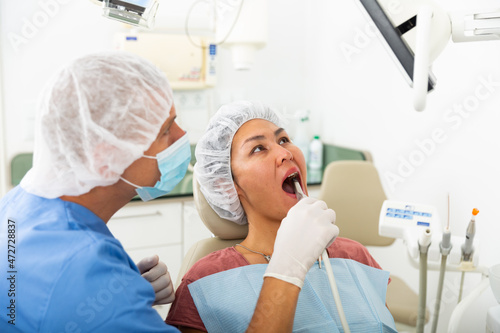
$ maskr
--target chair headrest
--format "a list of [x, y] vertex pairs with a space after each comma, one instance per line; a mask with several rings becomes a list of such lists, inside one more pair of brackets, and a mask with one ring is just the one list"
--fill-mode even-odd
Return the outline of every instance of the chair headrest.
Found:
[[207, 201], [200, 189], [195, 173], [193, 173], [193, 195], [195, 204], [199, 214], [203, 222], [206, 226], [213, 234], [221, 239], [241, 239], [246, 237], [248, 233], [248, 224], [244, 225], [239, 225], [231, 221], [221, 218], [212, 208]]
[[381, 183], [379, 175], [373, 163], [367, 161], [351, 160], [332, 161], [325, 169], [322, 181], [319, 198], [323, 200], [327, 203], [328, 207], [336, 211], [336, 225], [339, 227], [341, 236], [357, 241], [366, 246], [387, 246], [393, 243], [396, 239], [380, 236], [378, 231], [380, 211], [384, 201], [387, 199]]

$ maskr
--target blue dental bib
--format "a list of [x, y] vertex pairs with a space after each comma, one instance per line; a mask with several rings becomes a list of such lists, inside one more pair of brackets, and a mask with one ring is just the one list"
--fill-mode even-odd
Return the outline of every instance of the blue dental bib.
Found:
[[[257, 264], [244, 266], [210, 275], [191, 283], [188, 287], [201, 318], [208, 332], [244, 332], [247, 328], [252, 317], [263, 282], [263, 277], [267, 264]], [[385, 298], [389, 274], [388, 272], [364, 265], [354, 260], [331, 258], [330, 260], [344, 310], [351, 332], [371, 333], [376, 332], [396, 332], [393, 318], [385, 304]], [[319, 269], [317, 262], [309, 271], [299, 297], [293, 327], [293, 332], [343, 332], [337, 309], [334, 301], [325, 268]]]

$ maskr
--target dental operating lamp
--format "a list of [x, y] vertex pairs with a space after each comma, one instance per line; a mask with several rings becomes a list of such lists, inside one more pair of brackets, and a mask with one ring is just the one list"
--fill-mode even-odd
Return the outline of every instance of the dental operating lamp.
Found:
[[[212, 45], [220, 45], [226, 47], [231, 50], [235, 70], [248, 70], [253, 66], [256, 56], [256, 51], [262, 48], [267, 44], [268, 26], [267, 22], [268, 0], [257, 0], [245, 1], [241, 0], [220, 6], [226, 11], [234, 11], [235, 17], [229, 20], [225, 18], [232, 15], [221, 15], [220, 19], [213, 21], [216, 26], [215, 33], [217, 42]], [[155, 18], [159, 4], [159, 0], [89, 0], [93, 3], [102, 7], [104, 17], [122, 22], [130, 25], [148, 29], [153, 29], [155, 24]], [[198, 0], [193, 2], [188, 11], [185, 26], [185, 32], [190, 41], [197, 46], [191, 38], [188, 27], [190, 15], [194, 7], [205, 2], [211, 2], [214, 7], [214, 12], [216, 12], [218, 7], [217, 0], [210, 1]], [[259, 21], [259, 25], [254, 23]]]
[[103, 16], [115, 20], [135, 26], [150, 29], [154, 28], [155, 21], [155, 17], [158, 7], [158, 0], [90, 0], [95, 3], [102, 6], [103, 10]]
[[420, 111], [425, 110], [427, 93], [434, 89], [436, 81], [431, 71], [431, 65], [447, 44], [451, 35], [453, 42], [462, 42], [492, 40], [500, 40], [500, 9], [485, 11], [476, 11], [446, 12], [431, 0], [360, 0], [362, 7], [379, 31], [390, 53], [414, 90], [413, 103], [415, 110]]

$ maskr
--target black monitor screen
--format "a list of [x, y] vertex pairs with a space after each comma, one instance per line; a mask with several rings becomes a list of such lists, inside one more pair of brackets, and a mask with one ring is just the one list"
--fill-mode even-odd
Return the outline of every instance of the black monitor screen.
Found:
[[[410, 79], [413, 83], [414, 59], [414, 54], [407, 44], [402, 38], [402, 34], [416, 26], [416, 17], [414, 17], [405, 22], [398, 27], [394, 27], [389, 19], [381, 7], [377, 0], [359, 0], [371, 18], [389, 46]], [[433, 90], [435, 83], [432, 77], [429, 75], [428, 84], [428, 91]]]

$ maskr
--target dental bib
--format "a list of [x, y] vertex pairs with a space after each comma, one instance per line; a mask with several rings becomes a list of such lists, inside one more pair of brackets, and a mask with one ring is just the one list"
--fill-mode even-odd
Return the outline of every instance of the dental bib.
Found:
[[[263, 275], [266, 269], [267, 264], [256, 264], [244, 266], [210, 275], [191, 283], [188, 287], [201, 318], [208, 332], [244, 332], [247, 328], [253, 315], [263, 282]], [[348, 259], [331, 258], [330, 260], [349, 327], [352, 332], [397, 332], [395, 326], [393, 318], [385, 304], [385, 298], [389, 273], [360, 263], [356, 261]], [[337, 309], [334, 301], [325, 269], [320, 269], [316, 262], [308, 273], [299, 296], [293, 327], [293, 332], [343, 332]]]

